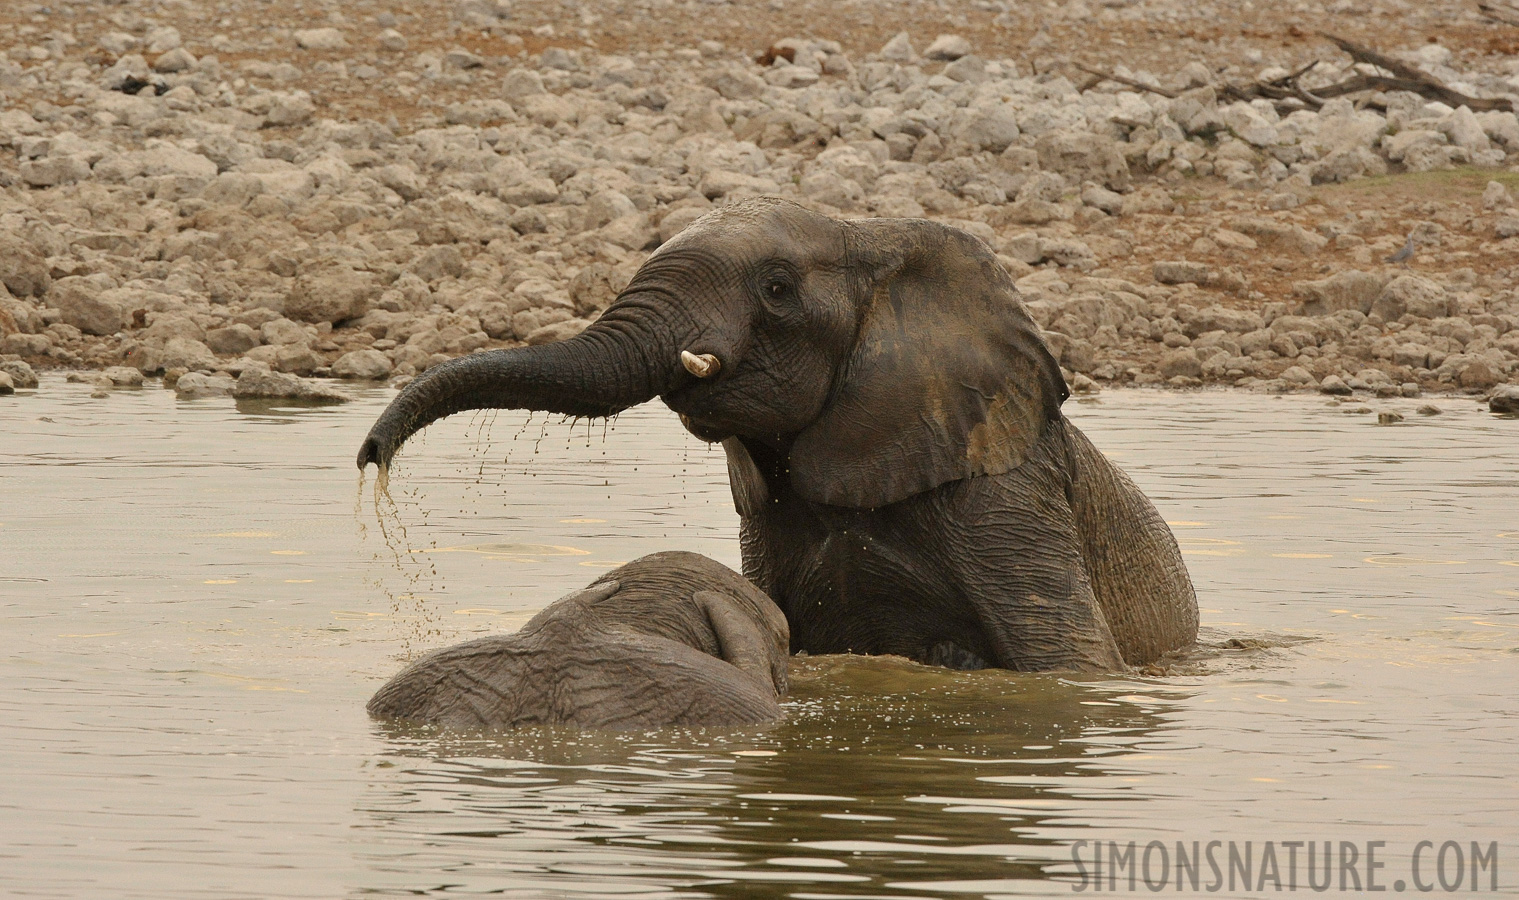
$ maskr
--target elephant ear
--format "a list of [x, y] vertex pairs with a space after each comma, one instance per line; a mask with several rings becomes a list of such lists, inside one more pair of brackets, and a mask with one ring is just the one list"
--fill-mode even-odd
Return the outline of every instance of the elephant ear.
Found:
[[863, 305], [857, 342], [820, 417], [797, 436], [790, 453], [790, 478], [799, 495], [817, 502], [855, 508], [881, 507], [954, 480], [1005, 472], [1020, 466], [1048, 423], [1057, 419], [1068, 392], [1059, 368], [1006, 273], [986, 244], [964, 232], [928, 221], [880, 219], [853, 223], [849, 237], [853, 259], [868, 280], [859, 290]]
[[768, 633], [761, 623], [745, 610], [739, 600], [717, 591], [703, 590], [693, 593], [693, 600], [705, 614], [718, 642], [720, 658], [750, 675], [783, 698], [787, 690], [787, 646], [776, 644], [773, 630]]

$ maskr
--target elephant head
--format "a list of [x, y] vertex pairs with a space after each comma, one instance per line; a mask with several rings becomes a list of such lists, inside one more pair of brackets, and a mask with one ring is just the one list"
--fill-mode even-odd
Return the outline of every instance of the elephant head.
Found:
[[408, 437], [435, 419], [472, 408], [518, 408], [603, 417], [659, 396], [692, 432], [709, 441], [732, 438], [773, 451], [788, 473], [791, 487], [805, 500], [856, 508], [879, 507], [957, 479], [1009, 471], [1022, 462], [1068, 394], [1059, 369], [1005, 272], [985, 245], [964, 232], [922, 219], [837, 221], [781, 200], [749, 200], [721, 208], [698, 220], [654, 253], [600, 319], [571, 340], [533, 347], [477, 353], [431, 368], [405, 388], [371, 428], [357, 463], [386, 465]]

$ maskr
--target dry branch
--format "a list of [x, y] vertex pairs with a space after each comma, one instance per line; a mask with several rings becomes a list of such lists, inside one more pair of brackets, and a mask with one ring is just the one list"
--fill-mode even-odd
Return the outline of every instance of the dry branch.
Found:
[[1171, 91], [1111, 73], [1093, 69], [1077, 63], [1070, 63], [1073, 67], [1097, 79], [1097, 83], [1092, 81], [1091, 86], [1104, 80], [1122, 84], [1140, 90], [1154, 93], [1167, 98], [1174, 98], [1178, 95]]
[[1397, 77], [1415, 81], [1424, 81], [1438, 85], [1438, 81], [1416, 68], [1371, 49], [1331, 34], [1320, 32], [1321, 35], [1335, 44], [1357, 62], [1372, 65], [1385, 70]]
[[1474, 111], [1514, 111], [1513, 103], [1506, 99], [1472, 98], [1439, 84], [1432, 84], [1428, 81], [1372, 75], [1356, 75], [1343, 82], [1318, 89], [1317, 93], [1320, 97], [1329, 98], [1365, 91], [1405, 91], [1412, 92], [1455, 108], [1463, 105]]
[[1392, 73], [1392, 77], [1377, 75], [1356, 75], [1339, 84], [1317, 89], [1316, 96], [1327, 98], [1363, 91], [1409, 91], [1456, 108], [1464, 105], [1473, 111], [1514, 111], [1514, 104], [1506, 99], [1477, 98], [1469, 97], [1449, 87], [1423, 71], [1348, 40], [1323, 32], [1322, 36], [1333, 42], [1357, 62], [1370, 65]]
[[[1323, 104], [1323, 100], [1303, 88], [1299, 79], [1318, 65], [1318, 60], [1314, 60], [1298, 70], [1268, 81], [1260, 81], [1242, 86], [1226, 84], [1221, 89], [1222, 95], [1228, 99], [1248, 101], [1256, 99], [1268, 99], [1274, 102], [1279, 113], [1289, 113], [1297, 109], [1319, 109]], [[1293, 104], [1294, 99], [1299, 105]]]
[[[1514, 103], [1507, 99], [1469, 97], [1449, 87], [1420, 69], [1343, 38], [1325, 33], [1321, 35], [1352, 57], [1355, 62], [1375, 67], [1391, 74], [1356, 74], [1336, 84], [1310, 90], [1301, 85], [1301, 79], [1318, 65], [1317, 59], [1297, 70], [1277, 78], [1243, 85], [1225, 84], [1218, 89], [1221, 99], [1234, 101], [1271, 100], [1283, 115], [1299, 109], [1319, 110], [1328, 99], [1357, 93], [1400, 91], [1412, 92], [1455, 108], [1465, 106], [1474, 111], [1515, 111]], [[1079, 89], [1084, 92], [1103, 81], [1111, 81], [1168, 98], [1177, 97], [1175, 92], [1072, 62], [1072, 67], [1091, 76]], [[1515, 16], [1519, 18], [1519, 0], [1494, 0], [1494, 4], [1515, 5]], [[1383, 107], [1377, 103], [1367, 103], [1379, 109]]]

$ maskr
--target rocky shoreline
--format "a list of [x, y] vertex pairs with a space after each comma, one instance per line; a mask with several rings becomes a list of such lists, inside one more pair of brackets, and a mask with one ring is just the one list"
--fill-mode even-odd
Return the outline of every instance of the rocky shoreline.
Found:
[[[257, 28], [238, 3], [218, 20], [209, 4], [180, 3], [174, 16], [97, 3], [27, 8], [13, 23], [20, 40], [0, 57], [0, 391], [35, 386], [37, 368], [97, 369], [102, 386], [162, 373], [188, 397], [257, 390], [322, 393], [309, 376], [399, 381], [462, 353], [565, 339], [591, 323], [652, 250], [711, 208], [748, 195], [781, 195], [833, 216], [927, 216], [970, 231], [1000, 255], [1078, 393], [1112, 385], [1202, 386], [1392, 396], [1455, 391], [1491, 397], [1497, 410], [1519, 391], [1519, 120], [1511, 110], [1452, 107], [1407, 90], [1322, 99], [1312, 92], [1373, 69], [1323, 45], [1300, 85], [1310, 101], [1239, 99], [1239, 85], [1288, 77], [1286, 65], [1261, 58], [1218, 70], [1191, 61], [1160, 72], [1114, 66], [1107, 79], [999, 55], [955, 33], [921, 42], [905, 32], [864, 53], [827, 39], [791, 38], [751, 48], [716, 44], [611, 52], [560, 41], [503, 0], [464, 0], [432, 19], [379, 11], [360, 21], [335, 8], [310, 28]], [[1452, 50], [1431, 42], [1393, 56], [1429, 78], [1491, 106], [1519, 100], [1519, 56], [1494, 53], [1461, 70]], [[394, 94], [389, 114], [365, 105], [375, 91]]]

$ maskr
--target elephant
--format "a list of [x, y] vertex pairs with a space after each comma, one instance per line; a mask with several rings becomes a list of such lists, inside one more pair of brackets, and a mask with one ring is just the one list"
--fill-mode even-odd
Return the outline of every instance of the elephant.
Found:
[[492, 729], [534, 725], [563, 725], [602, 730], [636, 730], [670, 726], [736, 726], [768, 723], [783, 717], [779, 701], [786, 694], [789, 636], [786, 619], [768, 597], [735, 571], [700, 554], [673, 551], [652, 554], [625, 564], [544, 609], [515, 633], [480, 638], [433, 652], [404, 669], [374, 694], [367, 707], [371, 716], [455, 728]]
[[1113, 671], [1149, 663], [1196, 640], [1198, 618], [1195, 594], [1175, 539], [1147, 497], [1061, 413], [1069, 393], [1062, 372], [995, 253], [967, 232], [923, 219], [836, 220], [780, 199], [753, 199], [720, 206], [655, 250], [600, 318], [577, 336], [557, 343], [477, 353], [430, 368], [403, 389], [374, 423], [358, 454], [358, 464], [386, 467], [406, 438], [440, 417], [469, 409], [520, 408], [599, 418], [659, 396], [697, 438], [722, 443], [740, 523], [743, 571], [786, 614], [793, 651], [897, 655], [954, 668]]

